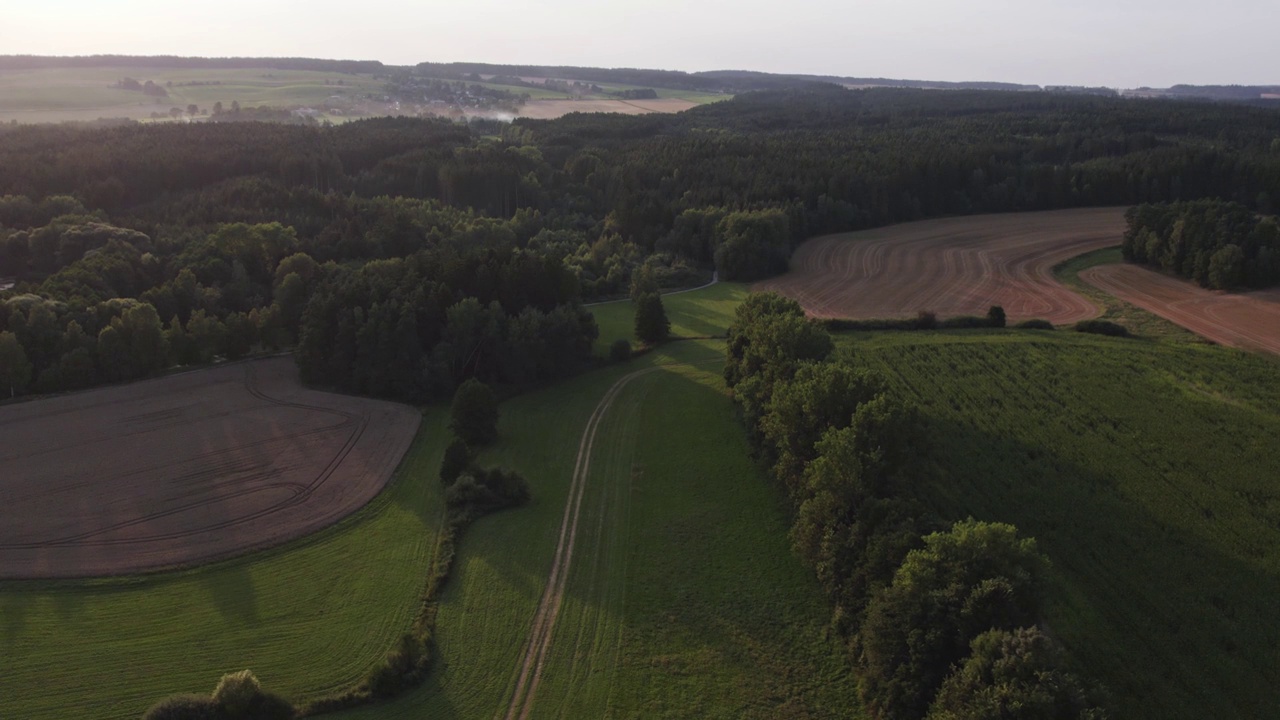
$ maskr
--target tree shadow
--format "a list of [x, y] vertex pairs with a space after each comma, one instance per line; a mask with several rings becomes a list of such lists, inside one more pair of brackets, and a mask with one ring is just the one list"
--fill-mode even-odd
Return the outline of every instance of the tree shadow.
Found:
[[211, 599], [224, 619], [235, 622], [243, 626], [256, 627], [260, 624], [259, 611], [253, 581], [248, 569], [243, 563], [235, 563], [205, 574], [201, 581], [210, 595]]

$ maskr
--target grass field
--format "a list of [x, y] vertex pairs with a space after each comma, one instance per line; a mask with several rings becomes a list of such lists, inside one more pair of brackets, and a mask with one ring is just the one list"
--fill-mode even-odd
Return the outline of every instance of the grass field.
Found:
[[928, 441], [915, 469], [921, 495], [946, 519], [975, 518], [1013, 523], [1037, 539], [1054, 564], [1054, 587], [1050, 590], [1049, 628], [1086, 672], [1110, 685], [1118, 718], [1280, 717], [1280, 631], [1275, 622], [1280, 580], [1280, 364], [1271, 358], [1227, 349], [1162, 341], [1109, 339], [1064, 331], [849, 334], [840, 339], [866, 364], [881, 371], [923, 411]]
[[723, 342], [689, 341], [666, 345], [629, 364], [602, 369], [559, 386], [504, 402], [499, 441], [480, 461], [518, 469], [529, 477], [535, 499], [528, 508], [485, 518], [469, 529], [440, 610], [437, 637], [440, 660], [425, 687], [398, 701], [345, 714], [347, 718], [500, 718], [509, 702], [533, 616], [547, 580], [580, 434], [595, 404], [618, 378], [645, 367], [662, 367], [626, 385], [600, 426], [582, 505], [582, 520], [565, 597], [531, 717], [760, 718], [848, 717], [856, 711], [855, 694], [840, 652], [823, 632], [829, 611], [816, 584], [790, 554], [786, 537], [787, 520], [780, 498], [748, 458], [742, 433], [720, 379]]
[[[671, 336], [684, 338], [724, 336], [733, 320], [736, 307], [744, 300], [749, 292], [747, 286], [739, 283], [720, 282], [706, 289], [663, 296], [664, 309], [671, 324]], [[607, 355], [610, 345], [618, 339], [627, 339], [634, 344], [638, 342], [634, 334], [634, 304], [627, 300], [594, 305], [589, 309], [595, 317], [600, 330], [596, 345], [596, 354]]]
[[177, 692], [209, 692], [223, 673], [251, 667], [268, 688], [300, 702], [344, 688], [361, 678], [410, 624], [422, 592], [429, 551], [444, 507], [436, 474], [443, 445], [444, 412], [430, 412], [390, 487], [367, 507], [336, 526], [280, 548], [186, 572], [97, 581], [0, 582], [0, 655], [4, 660], [0, 681], [0, 717], [36, 720], [43, 718], [137, 718], [156, 699]]
[[[0, 121], [43, 122], [128, 117], [136, 119], [149, 118], [152, 112], [166, 114], [171, 107], [185, 108], [191, 103], [210, 110], [216, 101], [229, 108], [234, 100], [244, 106], [303, 106], [320, 104], [332, 96], [341, 96], [345, 101], [384, 91], [385, 82], [368, 76], [357, 76], [338, 73], [265, 69], [178, 69], [131, 67], [105, 67], [0, 71]], [[138, 92], [119, 89], [112, 86], [124, 77], [166, 85], [170, 96], [157, 99]], [[219, 85], [182, 85], [182, 83], [219, 81]]]
[[1205, 344], [1210, 342], [1184, 328], [1104, 292], [1080, 279], [1079, 274], [1088, 268], [1124, 262], [1120, 248], [1116, 246], [1098, 250], [1075, 257], [1052, 268], [1056, 277], [1074, 291], [1088, 299], [1101, 309], [1100, 319], [1120, 323], [1137, 335], [1182, 343], [1194, 343]]

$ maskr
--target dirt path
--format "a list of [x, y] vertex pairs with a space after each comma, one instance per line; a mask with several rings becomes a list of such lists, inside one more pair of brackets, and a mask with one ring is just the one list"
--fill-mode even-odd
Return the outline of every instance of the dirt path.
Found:
[[507, 720], [526, 720], [530, 715], [549, 649], [554, 628], [563, 598], [574, 551], [582, 502], [594, 444], [601, 421], [625, 386], [636, 378], [666, 368], [652, 367], [623, 376], [606, 392], [592, 413], [582, 434], [561, 526], [552, 569], [537, 610], [521, 664], [515, 690], [503, 716]]
[[1227, 346], [1260, 350], [1280, 355], [1280, 291], [1270, 290], [1239, 294], [1221, 293], [1200, 288], [1191, 282], [1170, 277], [1138, 266], [1117, 264], [1094, 267], [1080, 273], [1081, 279], [1109, 294], [1169, 320], [1213, 341]]
[[1098, 308], [1054, 279], [1051, 269], [1060, 262], [1089, 251], [1120, 244], [1124, 228], [1122, 208], [1091, 208], [1070, 210], [959, 217], [909, 223], [864, 231], [815, 238], [802, 244], [792, 257], [790, 273], [755, 284], [753, 291], [774, 290], [797, 300], [811, 316], [861, 319], [910, 317], [921, 311], [932, 311], [943, 317], [986, 314], [989, 305], [1002, 305], [1011, 321], [1039, 318], [1062, 324], [1097, 316]]

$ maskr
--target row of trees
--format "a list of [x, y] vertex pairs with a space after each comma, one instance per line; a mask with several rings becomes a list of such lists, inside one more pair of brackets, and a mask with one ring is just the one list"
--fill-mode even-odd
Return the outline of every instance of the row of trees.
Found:
[[1155, 266], [1165, 271], [1194, 280], [1204, 287], [1226, 290], [1241, 287], [1259, 288], [1280, 284], [1280, 228], [1274, 216], [1262, 217], [1242, 204], [1211, 199], [1176, 203], [1145, 204], [1130, 208], [1126, 215], [1128, 225], [1121, 248], [1126, 260]]
[[864, 701], [875, 717], [899, 719], [1025, 717], [1074, 719], [1106, 717], [1094, 689], [1064, 669], [1058, 648], [1039, 628], [1048, 564], [1031, 539], [1020, 537], [1013, 526], [969, 520], [944, 527], [915, 501], [903, 462], [925, 438], [920, 436], [914, 411], [889, 392], [883, 378], [856, 365], [849, 354], [836, 351], [831, 337], [794, 302], [774, 294], [755, 294], [740, 306], [730, 331], [725, 376], [744, 419], [754, 452], [788, 491], [794, 510], [791, 538], [796, 552], [817, 576], [834, 606], [833, 625], [848, 642]]

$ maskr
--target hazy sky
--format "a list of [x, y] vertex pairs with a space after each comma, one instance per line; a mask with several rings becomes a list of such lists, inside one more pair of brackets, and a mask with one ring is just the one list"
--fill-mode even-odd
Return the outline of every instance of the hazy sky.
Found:
[[343, 0], [223, 0], [196, 2], [173, 0], [0, 0], [0, 54], [167, 54], [213, 56], [294, 56], [379, 60], [392, 64], [445, 61], [636, 67], [690, 70], [732, 69], [937, 80], [996, 80], [1042, 84], [1078, 84], [1129, 87], [1178, 83], [1280, 84], [1280, 7], [1275, 0], [973, 0], [964, 3], [935, 0], [838, 2], [834, 0], [662, 0], [623, 3], [594, 0], [550, 0], [526, 3], [509, 0]]

